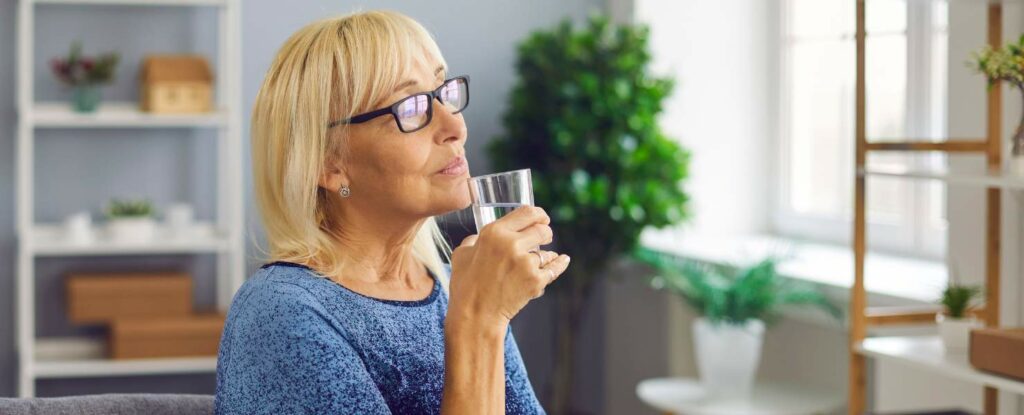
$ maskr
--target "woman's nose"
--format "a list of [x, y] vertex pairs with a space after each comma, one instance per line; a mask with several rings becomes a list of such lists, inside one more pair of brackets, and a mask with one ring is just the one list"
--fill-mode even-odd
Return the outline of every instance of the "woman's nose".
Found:
[[452, 111], [438, 99], [433, 99], [433, 107], [433, 122], [437, 124], [436, 140], [440, 143], [448, 143], [448, 142], [465, 140], [467, 134], [464, 119], [463, 117], [452, 113]]

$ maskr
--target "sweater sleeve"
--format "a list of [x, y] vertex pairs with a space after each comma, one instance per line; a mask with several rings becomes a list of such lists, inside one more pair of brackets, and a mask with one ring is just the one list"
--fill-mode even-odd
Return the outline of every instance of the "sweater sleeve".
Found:
[[510, 325], [506, 336], [505, 345], [506, 389], [506, 414], [539, 415], [545, 415], [546, 413], [535, 394]]
[[229, 314], [222, 338], [218, 359], [215, 413], [219, 415], [240, 414], [315, 414], [336, 413], [391, 414], [386, 401], [370, 376], [361, 358], [321, 304], [304, 288], [287, 283], [264, 281], [238, 296]]

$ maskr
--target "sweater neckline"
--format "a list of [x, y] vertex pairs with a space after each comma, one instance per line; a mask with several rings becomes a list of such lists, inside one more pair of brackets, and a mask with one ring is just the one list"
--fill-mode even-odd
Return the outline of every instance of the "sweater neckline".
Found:
[[260, 270], [274, 266], [279, 266], [304, 269], [331, 282], [332, 284], [360, 297], [386, 304], [405, 307], [415, 307], [428, 305], [434, 302], [439, 295], [441, 289], [439, 279], [429, 268], [426, 268], [428, 274], [434, 281], [431, 293], [425, 298], [418, 300], [402, 300], [384, 299], [371, 296], [357, 292], [331, 279], [312, 268], [306, 265], [287, 261], [274, 261], [261, 266]]

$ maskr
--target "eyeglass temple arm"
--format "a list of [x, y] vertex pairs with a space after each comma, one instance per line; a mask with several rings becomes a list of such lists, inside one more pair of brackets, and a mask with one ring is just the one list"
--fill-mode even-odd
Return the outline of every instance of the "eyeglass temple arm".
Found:
[[355, 124], [365, 122], [377, 117], [390, 114], [393, 110], [390, 108], [385, 108], [356, 116], [351, 118], [334, 121], [328, 124], [328, 128], [332, 128], [344, 124]]

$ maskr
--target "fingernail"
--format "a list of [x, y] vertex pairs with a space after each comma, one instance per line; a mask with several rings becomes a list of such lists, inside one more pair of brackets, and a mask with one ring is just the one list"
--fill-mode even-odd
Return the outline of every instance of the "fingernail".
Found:
[[563, 255], [564, 257], [564, 261], [566, 262], [570, 262], [571, 260], [571, 258], [567, 255]]

